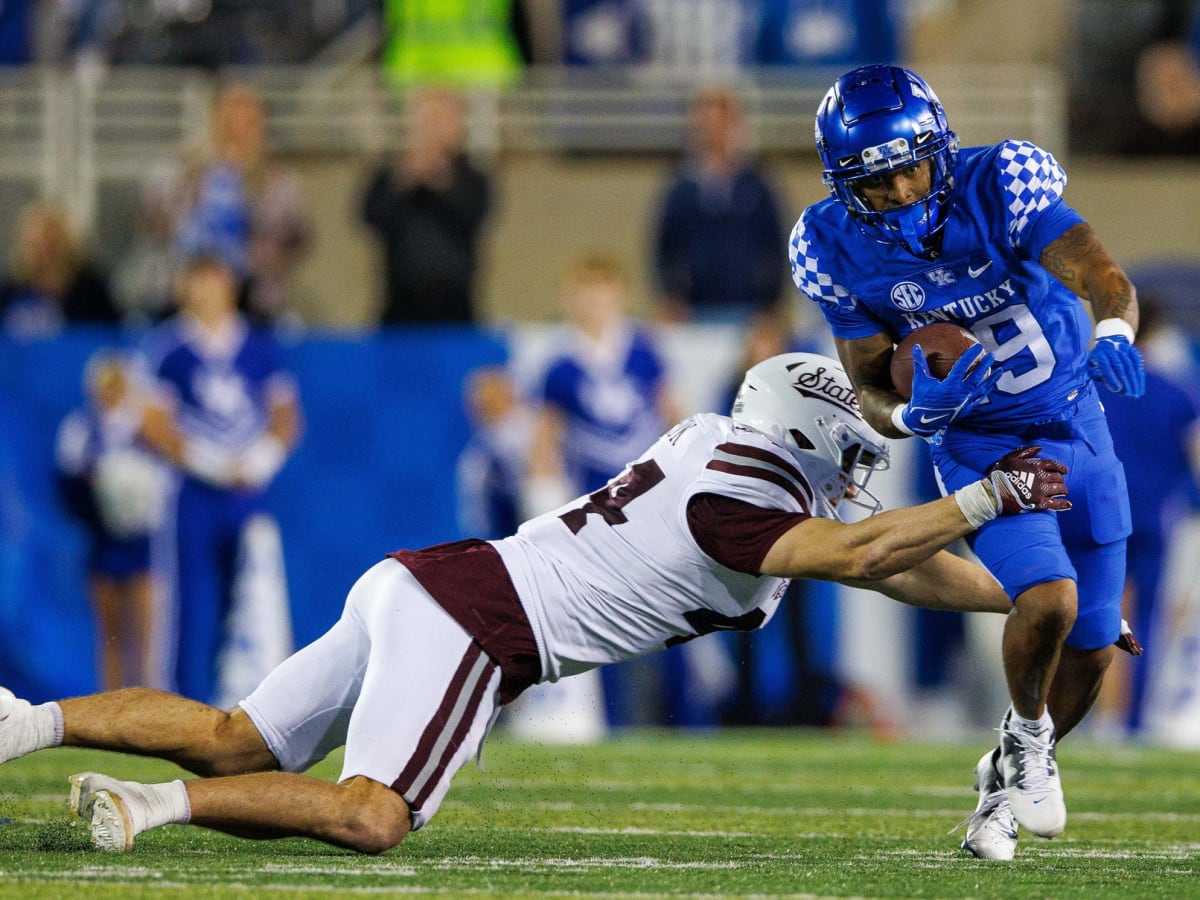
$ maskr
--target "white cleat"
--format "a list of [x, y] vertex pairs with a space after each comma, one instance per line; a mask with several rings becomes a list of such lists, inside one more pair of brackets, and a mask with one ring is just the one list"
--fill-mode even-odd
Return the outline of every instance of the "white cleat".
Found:
[[123, 852], [131, 849], [136, 831], [134, 827], [127, 802], [137, 802], [131, 791], [136, 785], [97, 773], [80, 773], [69, 777], [70, 789], [67, 806], [71, 812], [88, 821], [93, 844], [102, 850], [110, 852]]
[[84, 819], [90, 820], [92, 813], [95, 794], [101, 790], [112, 790], [119, 789], [124, 783], [111, 777], [96, 773], [80, 773], [69, 777], [70, 789], [68, 800], [68, 807], [70, 812]]
[[1001, 727], [1001, 754], [997, 765], [1014, 815], [1019, 824], [1037, 836], [1051, 838], [1061, 833], [1065, 828], [1067, 814], [1055, 756], [1055, 735], [1052, 726], [1036, 734], [1010, 722], [1012, 714], [1011, 708]]
[[1017, 825], [1003, 785], [995, 765], [996, 752], [990, 749], [979, 761], [975, 769], [975, 789], [979, 791], [979, 800], [975, 811], [951, 831], [966, 825], [968, 830], [960, 846], [979, 859], [1009, 861], [1014, 859], [1018, 836]]
[[135, 830], [126, 806], [121, 797], [106, 790], [98, 790], [92, 797], [92, 811], [90, 825], [92, 843], [99, 849], [106, 852], [127, 852], [133, 848]]

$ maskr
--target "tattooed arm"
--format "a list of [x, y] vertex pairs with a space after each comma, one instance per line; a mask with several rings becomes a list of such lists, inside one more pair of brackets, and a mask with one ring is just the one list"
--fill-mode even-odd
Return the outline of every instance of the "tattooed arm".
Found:
[[1136, 290], [1124, 272], [1103, 247], [1092, 228], [1085, 222], [1072, 227], [1045, 248], [1039, 260], [1040, 264], [1077, 295], [1091, 303], [1093, 316], [1096, 321], [1117, 318], [1124, 320], [1136, 332], [1138, 321]]

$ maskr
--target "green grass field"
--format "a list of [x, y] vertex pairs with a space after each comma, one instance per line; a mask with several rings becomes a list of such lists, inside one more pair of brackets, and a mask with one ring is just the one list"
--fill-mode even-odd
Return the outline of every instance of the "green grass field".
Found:
[[[96, 769], [127, 779], [164, 780], [179, 774], [170, 764], [66, 749], [39, 753], [0, 768], [0, 897], [239, 897], [403, 893], [482, 897], [744, 897], [748, 896], [1077, 898], [1200, 897], [1200, 755], [1066, 743], [1059, 751], [1070, 817], [1067, 832], [1055, 841], [1023, 839], [1015, 863], [981, 863], [957, 849], [960, 836], [946, 834], [974, 805], [970, 771], [989, 734], [970, 746], [872, 742], [863, 736], [774, 731], [691, 735], [637, 732], [595, 747], [553, 749], [492, 739], [485, 755], [486, 774], [464, 769], [440, 813], [428, 827], [380, 858], [361, 857], [308, 841], [246, 842], [196, 828], [173, 826], [142, 835], [133, 853], [112, 856], [92, 850], [84, 824], [70, 820], [64, 806], [67, 774]], [[337, 762], [330, 760], [316, 773], [336, 778]]]

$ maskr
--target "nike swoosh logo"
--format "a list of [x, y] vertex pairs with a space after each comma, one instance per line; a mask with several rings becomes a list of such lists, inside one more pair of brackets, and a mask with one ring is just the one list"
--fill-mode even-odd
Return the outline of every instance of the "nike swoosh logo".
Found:
[[978, 278], [993, 264], [990, 260], [983, 265], [977, 268], [968, 266], [968, 275], [972, 278]]
[[915, 142], [917, 146], [921, 146], [931, 141], [934, 137], [934, 132], [925, 132], [915, 135]]
[[946, 418], [946, 414], [941, 414], [932, 416], [928, 416], [923, 414], [920, 417], [920, 424], [932, 424]]
[[1033, 805], [1037, 805], [1041, 803], [1046, 798], [1042, 798], [1040, 799], [1034, 800], [1032, 801]]

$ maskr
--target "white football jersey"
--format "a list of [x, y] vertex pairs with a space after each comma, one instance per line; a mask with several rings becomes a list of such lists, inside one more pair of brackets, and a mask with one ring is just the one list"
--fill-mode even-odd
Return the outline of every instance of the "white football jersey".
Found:
[[693, 538], [687, 520], [688, 499], [699, 493], [719, 494], [767, 509], [833, 518], [833, 508], [810, 487], [796, 455], [761, 432], [718, 414], [701, 414], [677, 425], [602, 490], [523, 523], [517, 534], [494, 544], [511, 576], [538, 643], [544, 680], [552, 681], [602, 665], [632, 658], [716, 630], [747, 630], [763, 626], [773, 614], [788, 583], [786, 579], [751, 575], [725, 567], [707, 555]]

